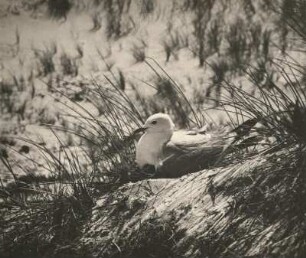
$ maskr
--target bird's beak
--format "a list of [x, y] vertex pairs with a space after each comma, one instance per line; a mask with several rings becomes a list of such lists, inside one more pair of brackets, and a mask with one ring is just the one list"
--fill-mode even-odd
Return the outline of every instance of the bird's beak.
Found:
[[146, 127], [141, 127], [137, 129], [133, 132], [133, 135], [135, 135], [141, 132], [143, 132], [148, 128]]

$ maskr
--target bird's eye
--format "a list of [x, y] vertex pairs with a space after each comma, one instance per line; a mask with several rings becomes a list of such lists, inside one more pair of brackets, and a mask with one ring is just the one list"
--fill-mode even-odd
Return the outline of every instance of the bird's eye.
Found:
[[153, 124], [153, 125], [157, 123], [157, 121], [155, 120], [150, 123]]

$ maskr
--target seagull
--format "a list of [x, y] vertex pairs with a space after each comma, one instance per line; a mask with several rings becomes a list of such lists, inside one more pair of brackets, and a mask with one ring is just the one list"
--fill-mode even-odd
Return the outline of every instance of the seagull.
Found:
[[198, 171], [202, 169], [207, 168], [215, 162], [224, 149], [225, 143], [224, 137], [220, 135], [224, 135], [224, 131], [220, 131], [211, 133], [201, 130], [194, 131], [180, 130], [175, 131], [175, 126], [172, 120], [168, 114], [161, 113], [157, 113], [150, 116], [146, 121], [142, 127], [134, 131], [134, 135], [143, 132], [143, 133], [136, 145], [136, 164], [141, 169], [145, 169], [147, 165], [154, 166], [155, 170], [154, 176], [167, 177], [178, 177], [188, 173]]
[[162, 155], [164, 146], [171, 138], [175, 127], [169, 115], [161, 113], [156, 114], [152, 115], [148, 118], [143, 126], [133, 133], [144, 132], [144, 133], [139, 140], [136, 146], [136, 163], [140, 169], [147, 165], [153, 165], [156, 170], [162, 165]]

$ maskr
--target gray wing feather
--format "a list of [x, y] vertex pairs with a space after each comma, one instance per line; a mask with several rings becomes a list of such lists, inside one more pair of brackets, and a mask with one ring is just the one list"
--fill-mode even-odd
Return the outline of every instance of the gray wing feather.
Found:
[[180, 131], [175, 133], [169, 142], [164, 146], [163, 151], [163, 165], [159, 172], [160, 176], [167, 177], [178, 177], [183, 175], [189, 173], [203, 169], [207, 168], [212, 165], [217, 161], [219, 157], [227, 143], [224, 136], [226, 132], [213, 132], [213, 133], [190, 135], [185, 131]]

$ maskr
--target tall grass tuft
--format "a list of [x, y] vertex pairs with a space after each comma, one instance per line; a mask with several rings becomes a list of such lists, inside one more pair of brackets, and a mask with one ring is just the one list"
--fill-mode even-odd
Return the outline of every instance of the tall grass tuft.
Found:
[[249, 30], [250, 38], [250, 45], [252, 49], [252, 51], [257, 58], [259, 53], [261, 43], [262, 25], [257, 23], [256, 23], [252, 25]]
[[36, 148], [42, 155], [44, 162], [42, 163], [28, 156], [24, 156], [28, 161], [37, 167], [42, 167], [49, 172], [49, 178], [38, 177], [30, 174], [26, 167], [19, 167], [28, 175], [18, 179], [14, 171], [14, 162], [8, 157], [17, 150], [10, 146], [10, 154], [6, 156], [1, 155], [0, 160], [7, 168], [9, 172], [13, 175], [14, 181], [7, 186], [0, 189], [2, 201], [0, 205], [2, 214], [0, 222], [0, 226], [3, 231], [3, 243], [0, 248], [0, 253], [5, 254], [23, 256], [36, 255], [40, 256], [44, 255], [48, 256], [61, 255], [67, 251], [71, 254], [75, 239], [80, 236], [82, 225], [90, 214], [93, 203], [93, 189], [88, 187], [92, 176], [89, 174], [85, 173], [84, 166], [82, 169], [80, 158], [74, 153], [66, 148], [58, 134], [55, 134], [63, 150], [62, 154], [56, 153], [42, 144], [38, 143], [26, 138], [18, 137], [14, 139], [20, 141]]
[[222, 37], [221, 38], [222, 32], [220, 22], [216, 21], [213, 21], [207, 33], [207, 38], [208, 48], [215, 52], [219, 54]]
[[211, 17], [211, 12], [214, 5], [214, 1], [208, 0], [201, 0], [199, 1], [193, 1], [192, 7], [190, 7], [194, 10], [195, 14], [195, 17], [193, 21], [193, 26], [194, 30], [193, 33], [196, 39], [196, 48], [195, 52], [199, 59], [199, 66], [201, 67], [204, 65], [205, 61], [208, 56], [207, 50], [205, 47], [205, 35], [207, 28], [208, 22], [210, 21]]
[[97, 12], [95, 12], [91, 17], [93, 25], [90, 31], [93, 32], [95, 32], [99, 30], [102, 26], [101, 24], [102, 20], [100, 14]]
[[226, 36], [226, 40], [228, 44], [227, 52], [231, 59], [233, 69], [237, 71], [241, 71], [249, 59], [249, 54], [247, 43], [247, 37], [245, 33], [246, 30], [241, 28], [245, 25], [244, 24], [243, 20], [238, 19], [236, 22], [230, 25], [230, 28]]
[[280, 5], [276, 4], [273, 6], [274, 10], [280, 14], [282, 19], [290, 29], [294, 31], [300, 38], [300, 39], [305, 40], [306, 38], [306, 24], [305, 19], [303, 19], [306, 9], [306, 1], [304, 0], [292, 0], [294, 1], [287, 0], [283, 0]]
[[168, 113], [172, 115], [179, 126], [184, 128], [188, 127], [190, 128], [195, 126], [201, 128], [205, 122], [205, 118], [202, 116], [200, 114], [186, 96], [181, 86], [171, 78], [171, 77], [155, 60], [148, 58], [151, 62], [145, 61], [148, 66], [153, 70], [156, 75], [152, 86], [156, 91], [155, 95], [151, 101], [148, 110], [152, 109], [156, 112], [164, 112]]
[[154, 0], [145, 0], [141, 2], [140, 11], [141, 15], [145, 16], [144, 17], [154, 12], [155, 7], [155, 3], [156, 4]]
[[144, 40], [139, 40], [141, 41], [137, 44], [138, 43], [133, 44], [132, 49], [131, 47], [132, 54], [134, 58], [137, 63], [139, 62], [143, 62], [145, 60], [146, 56], [146, 52], [147, 44]]
[[[258, 139], [270, 139], [271, 143], [266, 145], [272, 150], [286, 147], [299, 146], [302, 150], [306, 145], [306, 116], [306, 97], [305, 88], [298, 79], [299, 70], [294, 70], [292, 66], [287, 67], [274, 63], [286, 84], [286, 87], [277, 84], [270, 75], [255, 68], [246, 70], [246, 72], [251, 82], [256, 83], [256, 87], [260, 94], [255, 95], [248, 92], [242, 88], [228, 82], [223, 83], [223, 87], [227, 92], [227, 97], [224, 96], [221, 102], [224, 106], [230, 107], [230, 113], [234, 111], [237, 115], [238, 120], [242, 121], [248, 119], [255, 119], [260, 126], [259, 128], [253, 128], [257, 134]], [[290, 73], [285, 70], [285, 68], [290, 69]], [[259, 82], [262, 80], [266, 82], [263, 84]]]
[[171, 56], [173, 56], [177, 61], [178, 57], [177, 53], [180, 48], [180, 45], [179, 36], [176, 30], [176, 32], [175, 32], [173, 34], [173, 32], [166, 36], [162, 41], [162, 45], [164, 49], [164, 51], [166, 55], [166, 62], [169, 62]]
[[[75, 120], [68, 126], [63, 127], [55, 126], [48, 126], [58, 141], [59, 150], [50, 149], [44, 144], [20, 137], [17, 139], [38, 150], [44, 160], [42, 163], [28, 156], [23, 157], [36, 166], [44, 169], [50, 175], [46, 179], [37, 181], [35, 176], [31, 177], [26, 167], [22, 168], [28, 176], [25, 183], [16, 176], [13, 164], [19, 164], [10, 158], [11, 154], [1, 155], [1, 161], [13, 175], [14, 180], [11, 185], [12, 192], [8, 187], [0, 186], [1, 199], [0, 208], [1, 215], [0, 226], [4, 233], [3, 237], [4, 241], [0, 248], [0, 252], [6, 254], [27, 256], [31, 255], [46, 256], [69, 254], [74, 255], [74, 244], [82, 231], [82, 225], [89, 217], [97, 196], [110, 191], [131, 180], [131, 175], [137, 170], [134, 160], [135, 154], [133, 137], [130, 137], [135, 129], [141, 126], [144, 121], [135, 104], [120, 88], [122, 84], [119, 79], [114, 76], [113, 78], [104, 77], [109, 83], [108, 87], [103, 86], [96, 81], [92, 80], [92, 87], [89, 91], [88, 101], [99, 111], [99, 117], [93, 114], [76, 102], [72, 104], [63, 93], [59, 92], [65, 100], [59, 103], [67, 109], [67, 115]], [[73, 145], [73, 139], [80, 139], [82, 144], [72, 149], [67, 144]], [[62, 137], [62, 131], [73, 136], [65, 141]], [[14, 212], [6, 209], [6, 207], [13, 208]], [[10, 151], [19, 152], [11, 147]], [[20, 196], [15, 195], [20, 192]]]
[[54, 42], [49, 45], [51, 46], [46, 46], [45, 49], [41, 50], [39, 49], [35, 49], [33, 50], [36, 58], [37, 58], [38, 62], [38, 69], [39, 73], [43, 76], [47, 76], [49, 74], [53, 73], [55, 70], [55, 66], [53, 58], [57, 52], [57, 46]]
[[62, 71], [63, 75], [77, 76], [78, 74], [78, 66], [75, 58], [70, 57], [66, 52], [63, 52], [60, 57], [60, 65], [61, 63]]
[[206, 92], [206, 96], [209, 97], [210, 97], [212, 89], [213, 90], [215, 91], [215, 96], [214, 98], [216, 102], [216, 105], [218, 105], [220, 98], [221, 94], [222, 86], [223, 81], [226, 80], [226, 76], [228, 71], [229, 71], [229, 66], [227, 62], [223, 59], [219, 60], [210, 64], [210, 68], [211, 68], [213, 72], [213, 76], [211, 78], [211, 83], [209, 87], [207, 88]]
[[10, 113], [12, 113], [13, 107], [12, 101], [12, 97], [14, 92], [14, 85], [12, 85], [9, 83], [4, 81], [0, 81], [0, 91], [1, 105], [0, 103], [1, 110], [1, 114]]
[[[300, 79], [304, 73], [294, 63], [281, 62], [279, 60], [272, 64], [278, 69], [287, 87], [281, 81], [277, 82], [265, 74], [264, 78], [270, 86], [266, 87], [258, 81], [257, 74], [254, 74], [254, 68], [245, 70], [250, 80], [255, 84], [258, 94], [252, 94], [228, 81], [223, 81], [223, 86], [227, 93], [220, 102], [228, 113], [233, 124], [235, 136], [228, 148], [234, 150], [233, 161], [238, 162], [243, 161], [247, 156], [252, 156], [254, 160], [264, 157], [266, 161], [264, 165], [257, 168], [251, 173], [242, 177], [240, 181], [234, 179], [220, 187], [218, 191], [233, 198], [233, 202], [230, 202], [230, 213], [231, 219], [223, 231], [222, 238], [218, 237], [216, 242], [210, 241], [213, 246], [220, 246], [220, 242], [227, 241], [228, 236], [232, 237], [234, 231], [235, 239], [238, 238], [240, 227], [255, 217], [261, 217], [260, 221], [255, 228], [264, 228], [275, 239], [271, 247], [273, 251], [267, 251], [266, 255], [291, 256], [299, 257], [305, 255], [305, 231], [302, 229], [305, 221], [304, 216], [306, 209], [304, 202], [306, 185], [305, 176], [306, 152], [306, 94], [304, 86]], [[226, 249], [221, 248], [217, 252], [213, 251], [212, 256], [222, 253], [224, 255], [229, 254]], [[248, 243], [248, 238], [243, 235], [243, 244]], [[237, 245], [232, 243], [231, 247]], [[253, 243], [252, 239], [249, 244]]]
[[48, 3], [48, 10], [50, 17], [57, 19], [63, 18], [66, 20], [68, 12], [69, 12], [72, 6], [71, 2], [68, 0], [48, 0], [47, 5]]
[[129, 32], [133, 27], [134, 22], [132, 21], [131, 16], [129, 20], [124, 20], [124, 14], [128, 12], [130, 8], [131, 1], [130, 1], [129, 1], [107, 0], [109, 1], [102, 1], [102, 5], [104, 10], [105, 10], [106, 21], [106, 25], [105, 32], [107, 37], [110, 38], [112, 37], [117, 38], [125, 34], [129, 33]]

